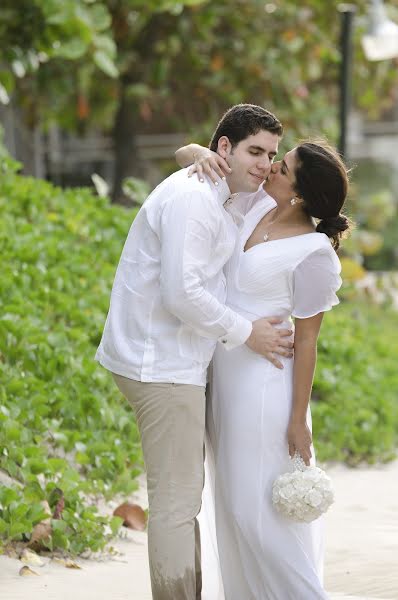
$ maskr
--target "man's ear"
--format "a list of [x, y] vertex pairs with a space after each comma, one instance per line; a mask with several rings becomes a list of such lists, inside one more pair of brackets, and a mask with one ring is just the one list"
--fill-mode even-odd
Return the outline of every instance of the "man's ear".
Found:
[[230, 153], [232, 148], [232, 146], [227, 136], [221, 136], [218, 141], [217, 149], [217, 153], [223, 158], [225, 159]]

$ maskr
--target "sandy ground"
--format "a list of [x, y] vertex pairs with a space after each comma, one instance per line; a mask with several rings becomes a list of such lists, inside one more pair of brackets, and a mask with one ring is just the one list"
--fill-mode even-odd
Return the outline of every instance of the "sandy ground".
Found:
[[325, 581], [326, 589], [331, 592], [343, 592], [354, 595], [396, 600], [398, 599], [398, 462], [371, 468], [348, 469], [340, 465], [328, 470], [333, 479], [336, 491], [336, 501], [327, 514]]
[[[327, 540], [325, 574], [325, 583], [332, 600], [398, 600], [398, 461], [389, 465], [367, 468], [349, 469], [343, 466], [335, 466], [327, 470], [333, 479], [336, 491], [336, 502], [327, 514]], [[20, 577], [18, 573], [22, 565], [19, 561], [4, 556], [0, 557], [0, 600], [151, 600], [147, 558], [146, 533], [128, 531], [128, 538], [118, 540], [116, 547], [122, 554], [108, 562], [80, 561], [81, 570], [70, 570], [61, 565], [48, 562], [42, 567], [34, 567], [41, 576], [33, 577]], [[145, 505], [145, 492], [142, 488], [137, 501]]]

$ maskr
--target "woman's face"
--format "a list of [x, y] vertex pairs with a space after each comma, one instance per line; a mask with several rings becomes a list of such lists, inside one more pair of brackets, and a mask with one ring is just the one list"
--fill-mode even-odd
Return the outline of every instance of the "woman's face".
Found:
[[296, 150], [295, 148], [286, 153], [283, 159], [272, 164], [271, 168], [271, 172], [264, 185], [264, 190], [280, 204], [287, 204], [296, 194], [294, 187], [295, 183], [295, 173], [298, 160]]

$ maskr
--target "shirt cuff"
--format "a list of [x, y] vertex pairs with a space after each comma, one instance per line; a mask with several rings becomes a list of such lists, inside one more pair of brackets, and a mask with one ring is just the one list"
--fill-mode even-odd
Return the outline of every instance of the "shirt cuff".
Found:
[[223, 346], [227, 350], [231, 350], [239, 346], [244, 344], [250, 336], [252, 331], [252, 322], [244, 318], [239, 315], [237, 315], [235, 326], [226, 334], [219, 338], [218, 340]]

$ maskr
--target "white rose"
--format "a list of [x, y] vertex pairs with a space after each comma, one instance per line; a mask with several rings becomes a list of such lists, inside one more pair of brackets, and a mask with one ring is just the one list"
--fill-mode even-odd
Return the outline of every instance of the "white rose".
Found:
[[306, 494], [305, 498], [308, 503], [313, 507], [317, 507], [321, 504], [322, 500], [322, 495], [315, 489], [313, 489]]
[[281, 490], [281, 495], [283, 498], [288, 500], [291, 499], [295, 492], [294, 487], [289, 483], [288, 485], [284, 486]]

